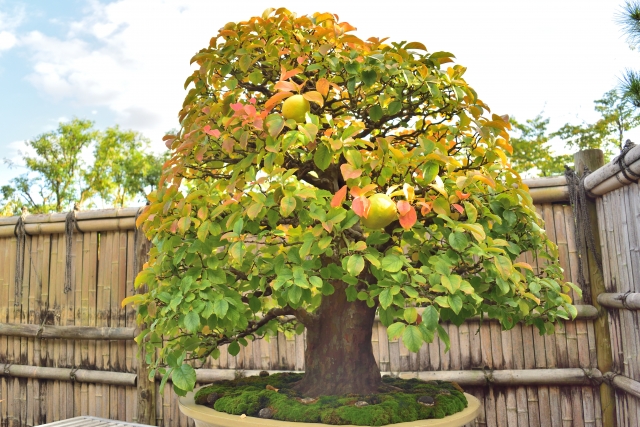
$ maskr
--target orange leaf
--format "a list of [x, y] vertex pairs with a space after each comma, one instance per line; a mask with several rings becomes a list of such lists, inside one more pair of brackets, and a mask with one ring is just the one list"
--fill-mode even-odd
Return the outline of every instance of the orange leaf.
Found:
[[405, 215], [410, 211], [411, 207], [411, 206], [407, 201], [403, 200], [397, 202], [397, 208], [400, 215], [400, 216], [404, 216]]
[[334, 196], [332, 200], [330, 205], [333, 207], [337, 207], [341, 206], [346, 197], [347, 187], [345, 184]]
[[286, 70], [283, 65], [283, 67], [281, 67], [281, 75], [280, 80], [286, 80], [304, 71], [302, 69], [296, 68], [289, 71]]
[[284, 81], [278, 81], [274, 86], [274, 88], [283, 91], [291, 92], [294, 91], [299, 91], [299, 86], [296, 84], [292, 82]]
[[276, 104], [280, 102], [284, 99], [289, 97], [293, 95], [292, 93], [288, 92], [281, 92], [274, 95], [271, 98], [265, 102], [265, 109], [268, 110], [272, 109]]
[[455, 203], [450, 206], [454, 207], [460, 214], [464, 213], [464, 209], [461, 205], [457, 204], [456, 205]]
[[343, 36], [340, 40], [344, 43], [352, 43], [356, 44], [363, 45], [366, 43], [359, 38], [353, 35], [348, 34]]
[[230, 154], [233, 152], [233, 148], [235, 141], [233, 138], [229, 137], [225, 139], [222, 145], [222, 150], [227, 153]]
[[303, 94], [303, 97], [309, 101], [313, 102], [321, 106], [325, 105], [324, 104], [324, 100], [323, 97], [319, 92], [315, 91], [310, 91]]
[[427, 215], [432, 209], [432, 202], [419, 202], [419, 203], [421, 206], [421, 214], [423, 215]]
[[458, 190], [454, 191], [460, 200], [465, 200], [470, 197], [470, 193], [468, 194], [462, 192]]
[[411, 42], [404, 46], [405, 49], [419, 49], [424, 50], [426, 51], [427, 49], [424, 44], [423, 44], [419, 42]]
[[362, 173], [363, 171], [355, 168], [349, 164], [344, 164], [340, 166], [340, 167], [343, 177], [346, 180], [354, 178], [358, 178]]
[[367, 218], [369, 212], [370, 206], [370, 202], [368, 198], [364, 197], [356, 197], [352, 203], [352, 208], [357, 215], [361, 217]]
[[409, 230], [416, 223], [417, 219], [417, 215], [415, 210], [413, 206], [409, 206], [409, 210], [405, 215], [401, 215], [399, 219], [400, 224], [405, 230]]
[[330, 86], [330, 85], [329, 81], [325, 78], [320, 78], [316, 83], [316, 88], [319, 93], [326, 97], [328, 93]]

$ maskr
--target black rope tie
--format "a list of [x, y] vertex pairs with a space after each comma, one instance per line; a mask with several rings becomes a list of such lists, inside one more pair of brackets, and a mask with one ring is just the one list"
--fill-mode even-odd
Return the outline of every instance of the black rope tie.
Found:
[[[621, 172], [626, 180], [630, 182], [637, 183], [640, 179], [640, 175], [631, 170], [629, 165], [626, 163], [625, 158], [627, 154], [630, 150], [636, 146], [631, 140], [627, 140], [619, 156], [615, 160], [619, 167]], [[616, 178], [621, 184], [626, 185], [620, 178], [616, 173]]]
[[14, 234], [16, 237], [16, 250], [15, 273], [14, 281], [15, 291], [15, 297], [14, 306], [20, 306], [21, 302], [24, 273], [26, 238], [27, 234], [26, 232], [24, 220], [28, 211], [23, 207], [21, 216], [19, 217], [14, 230]]
[[64, 294], [69, 293], [72, 289], [72, 265], [73, 243], [73, 234], [74, 230], [82, 234], [84, 232], [79, 228], [76, 213], [80, 209], [76, 203], [73, 210], [68, 213], [65, 219], [65, 229], [66, 251], [65, 273], [64, 286]]
[[601, 257], [596, 248], [594, 235], [591, 226], [587, 206], [587, 193], [584, 184], [584, 180], [590, 173], [589, 169], [585, 167], [582, 177], [578, 177], [572, 169], [565, 165], [565, 176], [569, 191], [569, 197], [574, 216], [574, 231], [576, 239], [578, 252], [578, 284], [582, 291], [584, 300], [587, 304], [591, 302], [590, 293], [587, 288], [586, 280], [584, 276], [583, 268], [585, 260], [587, 256], [587, 250], [591, 251], [599, 270], [603, 270]]

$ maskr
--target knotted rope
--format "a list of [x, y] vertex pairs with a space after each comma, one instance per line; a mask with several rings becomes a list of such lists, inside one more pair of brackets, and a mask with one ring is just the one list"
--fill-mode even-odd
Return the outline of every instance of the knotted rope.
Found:
[[[624, 177], [630, 182], [638, 182], [640, 179], [640, 175], [631, 170], [629, 166], [625, 160], [626, 155], [630, 150], [636, 146], [631, 140], [627, 140], [619, 156], [617, 156], [615, 160], [619, 167]], [[616, 178], [621, 184], [626, 185], [620, 178], [616, 173]]]
[[590, 173], [589, 169], [585, 167], [582, 177], [578, 177], [572, 169], [565, 165], [565, 176], [568, 187], [570, 203], [574, 214], [574, 231], [578, 248], [578, 285], [582, 289], [584, 301], [590, 304], [590, 294], [587, 290], [586, 280], [583, 272], [584, 260], [587, 256], [587, 249], [590, 250], [596, 262], [598, 268], [602, 273], [602, 259], [596, 248], [595, 241], [590, 222], [587, 204], [587, 193], [584, 184], [584, 180]]
[[73, 209], [67, 215], [65, 219], [65, 229], [66, 251], [65, 271], [64, 286], [64, 293], [66, 294], [72, 290], [72, 265], [73, 243], [73, 233], [74, 229], [80, 233], [84, 232], [79, 228], [76, 213], [79, 209], [78, 205], [76, 204]]

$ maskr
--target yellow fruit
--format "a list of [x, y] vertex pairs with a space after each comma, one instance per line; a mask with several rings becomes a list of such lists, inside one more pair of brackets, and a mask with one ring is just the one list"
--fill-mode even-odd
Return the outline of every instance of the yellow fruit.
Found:
[[282, 109], [282, 113], [286, 119], [293, 119], [299, 123], [305, 123], [305, 113], [310, 112], [310, 103], [301, 95], [293, 95], [285, 100]]
[[385, 227], [398, 218], [396, 205], [390, 197], [385, 194], [377, 193], [369, 197], [370, 205], [369, 211], [366, 218], [362, 217], [361, 219], [361, 223], [368, 228], [377, 229]]

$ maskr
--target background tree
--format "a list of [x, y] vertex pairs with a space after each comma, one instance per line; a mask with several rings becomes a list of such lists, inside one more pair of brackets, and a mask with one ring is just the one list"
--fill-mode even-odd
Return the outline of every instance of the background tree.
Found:
[[510, 141], [513, 148], [513, 153], [510, 157], [512, 167], [517, 171], [522, 173], [526, 173], [531, 176], [550, 176], [564, 174], [564, 165], [572, 163], [572, 155], [557, 155], [552, 150], [548, 129], [549, 119], [541, 117], [543, 115], [538, 115], [533, 119], [529, 119], [522, 123], [518, 122], [515, 118], [511, 118], [511, 122], [513, 130], [516, 135], [511, 137]]
[[[505, 152], [510, 152], [507, 118], [492, 114], [463, 78], [465, 67], [451, 64], [452, 53], [427, 51], [421, 42], [386, 43], [376, 37], [364, 41], [349, 33], [354, 27], [328, 13], [298, 17], [283, 8], [237, 23], [228, 23], [193, 60], [199, 67], [185, 82], [192, 85], [179, 116], [182, 126], [177, 135], [165, 137], [173, 156], [166, 162], [158, 190], [149, 196], [151, 203], [137, 220], [154, 243], [147, 268], [136, 279], [137, 286], [147, 284], [149, 292], [123, 301], [138, 304], [138, 319], [149, 327], [137, 338], [140, 343], [148, 335], [149, 355], [159, 350], [155, 366], [167, 381], [170, 374], [177, 394], [193, 389], [196, 377], [188, 361], [218, 354], [225, 343], [233, 356], [248, 341], [286, 328], [306, 329], [305, 376], [295, 387], [304, 395], [376, 393], [381, 380], [370, 342], [376, 312], [392, 338], [401, 337], [409, 350], [415, 351], [438, 335], [448, 348], [448, 336], [439, 321], [460, 322], [483, 311], [509, 329], [521, 319], [551, 333], [555, 319], [575, 315], [553, 243], [544, 235], [544, 227], [518, 174], [511, 169]], [[547, 260], [536, 274], [516, 257], [528, 250]], [[307, 106], [296, 94], [311, 102]], [[425, 307], [420, 317], [416, 307]]]
[[[101, 132], [95, 130], [91, 121], [74, 118], [71, 122], [60, 123], [57, 130], [40, 135], [34, 139], [26, 141], [27, 153], [21, 156], [28, 171], [0, 188], [0, 208], [5, 215], [18, 214], [22, 206], [26, 206], [31, 213], [59, 212], [71, 209], [75, 202], [82, 206], [99, 202], [98, 197], [105, 203], [121, 206], [136, 196], [143, 196], [153, 188], [158, 179], [161, 165], [167, 156], [157, 156], [149, 153], [149, 141], [135, 132], [120, 130], [117, 126]], [[89, 163], [83, 159], [93, 147], [93, 157]], [[11, 162], [4, 160], [11, 166]]]
[[[618, 21], [627, 37], [628, 42], [633, 49], [640, 43], [640, 2], [636, 1], [626, 1], [621, 11], [618, 16]], [[630, 69], [626, 69], [620, 83], [620, 88], [624, 97], [630, 101], [636, 107], [640, 107], [640, 72]]]

